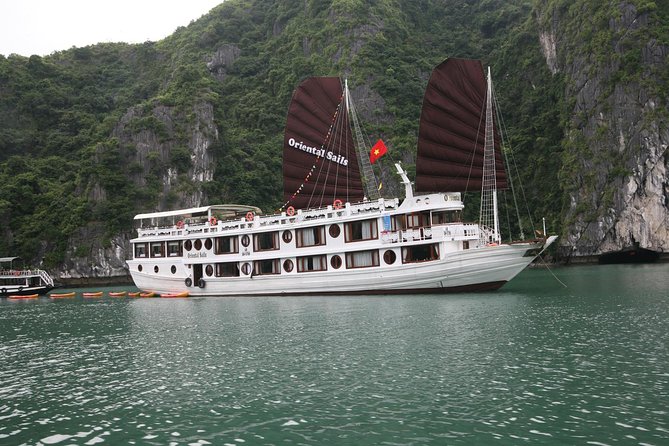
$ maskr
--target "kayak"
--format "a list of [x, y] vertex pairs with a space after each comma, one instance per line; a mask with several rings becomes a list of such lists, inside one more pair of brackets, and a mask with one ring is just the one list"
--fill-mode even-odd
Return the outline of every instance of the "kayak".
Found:
[[86, 292], [82, 293], [82, 296], [85, 298], [93, 298], [102, 297], [103, 293], [102, 291], [97, 291], [99, 292]]
[[184, 298], [189, 297], [189, 293], [187, 292], [181, 292], [179, 293], [166, 293], [160, 294], [160, 297], [163, 298]]
[[71, 298], [75, 296], [75, 292], [70, 292], [66, 293], [53, 293], [48, 296], [53, 299], [66, 298]]

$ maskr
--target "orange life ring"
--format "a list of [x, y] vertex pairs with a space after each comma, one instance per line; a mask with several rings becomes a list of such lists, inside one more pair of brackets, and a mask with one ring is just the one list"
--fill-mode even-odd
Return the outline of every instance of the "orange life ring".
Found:
[[215, 226], [217, 223], [217, 218], [215, 216], [211, 216], [209, 219], [209, 222], [211, 226]]
[[249, 211], [246, 215], [246, 220], [250, 222], [251, 221], [253, 221], [254, 217], [254, 216], [253, 212]]
[[178, 221], [176, 224], [177, 229], [183, 229], [184, 227], [184, 222], [182, 221]]
[[295, 210], [293, 206], [289, 206], [286, 211], [287, 215], [289, 216], [293, 216], [295, 214]]
[[333, 205], [334, 209], [338, 210], [342, 208], [343, 202], [342, 204], [342, 200], [338, 199], [335, 199], [333, 203]]

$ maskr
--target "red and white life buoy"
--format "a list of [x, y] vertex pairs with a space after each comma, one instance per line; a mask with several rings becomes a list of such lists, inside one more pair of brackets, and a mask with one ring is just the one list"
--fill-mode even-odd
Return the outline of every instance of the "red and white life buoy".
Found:
[[215, 226], [217, 223], [217, 218], [215, 216], [211, 216], [209, 219], [209, 222], [211, 226]]
[[342, 208], [343, 205], [342, 200], [338, 199], [335, 199], [333, 203], [333, 205], [334, 209], [338, 210]]
[[287, 215], [289, 216], [293, 216], [295, 214], [295, 210], [293, 206], [289, 206], [286, 211]]
[[177, 229], [183, 229], [184, 227], [184, 222], [182, 221], [178, 221], [176, 224]]
[[254, 220], [254, 216], [253, 212], [249, 211], [246, 215], [246, 220], [249, 221], [249, 222]]

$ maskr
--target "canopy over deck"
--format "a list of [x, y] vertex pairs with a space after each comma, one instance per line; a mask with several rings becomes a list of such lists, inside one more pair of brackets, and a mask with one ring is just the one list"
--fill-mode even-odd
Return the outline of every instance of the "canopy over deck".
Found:
[[140, 220], [170, 217], [189, 217], [201, 215], [215, 215], [219, 217], [227, 216], [232, 217], [238, 214], [242, 214], [250, 211], [260, 215], [261, 209], [255, 206], [240, 205], [234, 204], [226, 204], [224, 205], [213, 205], [201, 207], [151, 213], [139, 214], [134, 217], [134, 220]]
[[10, 263], [10, 264], [14, 261], [18, 259], [20, 259], [20, 257], [16, 256], [12, 257], [4, 257], [0, 258], [0, 264], [5, 263]]

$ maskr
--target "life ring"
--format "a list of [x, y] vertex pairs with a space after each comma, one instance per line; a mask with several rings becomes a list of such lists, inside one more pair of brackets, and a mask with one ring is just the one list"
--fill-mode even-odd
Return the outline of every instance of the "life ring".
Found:
[[18, 289], [18, 291], [19, 293], [23, 291], [23, 286], [19, 286]]
[[246, 215], [246, 220], [250, 222], [251, 221], [253, 221], [254, 217], [254, 216], [253, 212], [249, 211]]
[[7, 294], [7, 290], [6, 288], [2, 288], [1, 290], [1, 294]]
[[201, 277], [198, 281], [198, 287], [200, 288], [204, 288], [206, 283], [204, 279], [202, 278]]
[[176, 224], [177, 229], [183, 229], [184, 227], [184, 222], [180, 220]]
[[335, 199], [333, 203], [333, 205], [334, 209], [338, 210], [342, 208], [343, 202], [342, 204], [342, 200], [338, 199]]
[[211, 226], [213, 226], [217, 225], [217, 218], [215, 216], [211, 216], [209, 219], [209, 222]]
[[186, 287], [191, 287], [192, 285], [192, 280], [190, 277], [185, 279], [185, 283]]
[[289, 216], [293, 216], [295, 214], [295, 210], [293, 206], [289, 206], [286, 211], [287, 215]]

